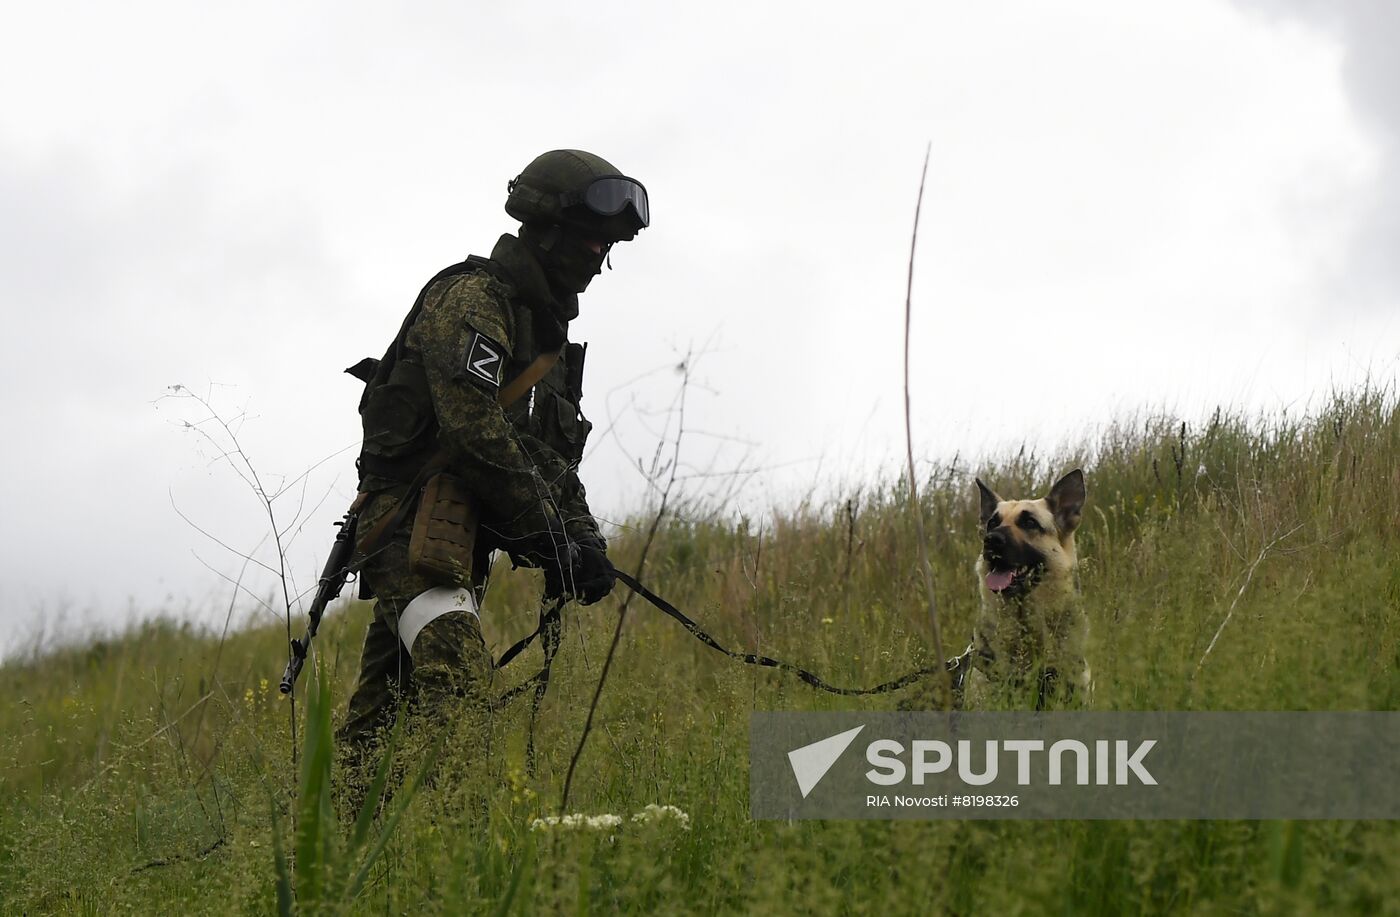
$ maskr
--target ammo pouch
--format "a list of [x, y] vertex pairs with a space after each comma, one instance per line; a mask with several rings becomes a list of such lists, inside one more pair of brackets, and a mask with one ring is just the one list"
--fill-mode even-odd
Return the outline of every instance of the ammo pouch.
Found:
[[472, 495], [463, 479], [446, 472], [440, 472], [430, 478], [424, 487], [414, 519], [409, 546], [409, 563], [411, 571], [434, 581], [449, 585], [468, 585], [472, 577], [472, 560], [478, 524], [478, 518]]

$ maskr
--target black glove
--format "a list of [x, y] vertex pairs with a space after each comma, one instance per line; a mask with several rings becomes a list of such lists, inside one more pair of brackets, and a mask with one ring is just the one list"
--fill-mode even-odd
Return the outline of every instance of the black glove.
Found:
[[579, 550], [579, 561], [573, 572], [573, 594], [580, 604], [587, 605], [595, 603], [610, 593], [615, 583], [615, 571], [606, 554], [606, 543], [599, 535], [576, 542]]
[[537, 566], [544, 571], [545, 583], [544, 597], [548, 600], [572, 591], [565, 587], [573, 580], [572, 572], [580, 563], [580, 548], [576, 543], [565, 540], [555, 544], [549, 554], [535, 553], [529, 555], [533, 566]]
[[609, 594], [614, 585], [615, 579], [613, 568], [606, 555], [606, 544], [600, 536], [585, 535], [583, 539], [576, 541], [568, 540], [552, 546], [553, 550], [546, 554], [542, 550], [531, 553], [530, 560], [545, 571], [545, 598], [554, 598], [567, 593], [584, 605], [593, 604]]

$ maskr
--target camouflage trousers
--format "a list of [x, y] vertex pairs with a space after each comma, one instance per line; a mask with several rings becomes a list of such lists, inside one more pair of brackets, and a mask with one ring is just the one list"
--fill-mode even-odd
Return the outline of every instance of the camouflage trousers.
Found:
[[[466, 611], [453, 611], [433, 619], [416, 635], [411, 654], [399, 637], [398, 622], [409, 602], [437, 584], [409, 571], [406, 531], [398, 534], [366, 564], [361, 574], [377, 599], [374, 618], [365, 637], [357, 686], [350, 700], [346, 719], [338, 734], [342, 762], [349, 771], [362, 771], [381, 733], [391, 727], [400, 702], [406, 702], [427, 728], [444, 731], [458, 720], [464, 704], [473, 711], [485, 708], [494, 664], [475, 615]], [[380, 497], [369, 504], [361, 518], [362, 531], [368, 531], [395, 503]]]

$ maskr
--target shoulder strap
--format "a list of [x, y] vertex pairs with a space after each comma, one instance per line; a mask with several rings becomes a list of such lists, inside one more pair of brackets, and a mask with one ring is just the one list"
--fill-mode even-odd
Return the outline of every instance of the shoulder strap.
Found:
[[561, 351], [552, 351], [539, 356], [517, 376], [499, 391], [498, 401], [503, 408], [511, 405], [543, 379], [558, 361]]

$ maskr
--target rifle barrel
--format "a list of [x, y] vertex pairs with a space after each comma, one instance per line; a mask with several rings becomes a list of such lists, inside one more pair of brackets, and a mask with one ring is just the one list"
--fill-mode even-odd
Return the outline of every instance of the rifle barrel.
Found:
[[339, 596], [351, 571], [354, 548], [354, 534], [358, 517], [357, 507], [352, 507], [336, 525], [340, 527], [318, 586], [317, 592], [308, 611], [309, 625], [303, 637], [291, 641], [289, 658], [279, 685], [280, 694], [290, 694], [302, 669], [326, 607]]

